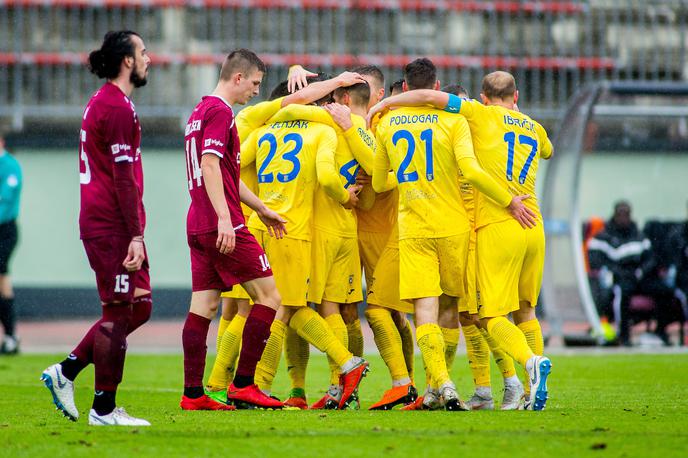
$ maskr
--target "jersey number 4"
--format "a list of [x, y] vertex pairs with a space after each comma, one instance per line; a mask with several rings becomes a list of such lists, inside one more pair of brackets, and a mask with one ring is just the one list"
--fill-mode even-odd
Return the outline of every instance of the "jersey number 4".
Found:
[[[293, 143], [292, 149], [282, 154], [281, 159], [291, 163], [292, 167], [290, 173], [276, 173], [277, 180], [282, 183], [290, 182], [296, 178], [301, 168], [301, 164], [297, 156], [302, 149], [303, 145], [303, 139], [301, 135], [297, 133], [290, 133], [284, 136], [283, 144]], [[278, 148], [277, 139], [272, 133], [267, 133], [259, 139], [258, 145], [259, 149], [263, 143], [267, 142], [269, 146], [268, 155], [258, 170], [258, 183], [273, 183], [275, 176], [272, 172], [266, 173], [266, 170], [275, 157]]]
[[[518, 136], [519, 144], [532, 147], [530, 151], [518, 178], [519, 184], [524, 184], [529, 170], [538, 148], [538, 143], [536, 139], [522, 134]], [[504, 140], [507, 144], [507, 153], [506, 176], [508, 181], [513, 181], [513, 167], [516, 139], [516, 134], [513, 132], [504, 133]]]
[[[399, 184], [406, 182], [413, 182], [418, 181], [419, 175], [417, 171], [407, 172], [413, 158], [416, 148], [416, 140], [411, 132], [407, 130], [400, 130], [395, 132], [392, 138], [392, 141], [395, 147], [399, 141], [404, 140], [407, 144], [407, 150], [403, 159], [398, 168], [396, 176]], [[425, 143], [425, 154], [426, 176], [427, 181], [433, 181], [434, 177], [433, 146], [432, 141], [433, 137], [433, 133], [432, 129], [426, 129], [420, 133], [420, 140]]]

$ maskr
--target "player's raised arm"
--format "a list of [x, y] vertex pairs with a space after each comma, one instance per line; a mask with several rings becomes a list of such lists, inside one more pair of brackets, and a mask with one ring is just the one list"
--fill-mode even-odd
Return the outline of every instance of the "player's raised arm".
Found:
[[320, 123], [335, 128], [337, 125], [332, 118], [322, 107], [307, 105], [291, 104], [281, 109], [269, 119], [268, 123], [302, 120]]
[[240, 201], [255, 211], [258, 216], [267, 228], [269, 235], [279, 239], [281, 239], [288, 233], [285, 226], [286, 220], [283, 218], [276, 212], [268, 208], [242, 181], [239, 182], [239, 187]]
[[315, 82], [286, 97], [282, 101], [282, 107], [292, 104], [308, 104], [320, 99], [340, 87], [345, 87], [365, 82], [362, 76], [356, 73], [350, 72], [344, 72], [339, 75], [328, 80]]
[[367, 116], [367, 123], [370, 128], [372, 119], [379, 113], [383, 113], [392, 108], [401, 107], [406, 107], [423, 106], [428, 105], [440, 109], [445, 109], [449, 102], [450, 94], [431, 89], [418, 89], [416, 90], [410, 90], [387, 98], [379, 102], [370, 109]]

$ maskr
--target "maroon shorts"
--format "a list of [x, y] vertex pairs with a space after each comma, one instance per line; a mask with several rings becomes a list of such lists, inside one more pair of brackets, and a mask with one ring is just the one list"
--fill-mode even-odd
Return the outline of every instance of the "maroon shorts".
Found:
[[97, 286], [100, 298], [103, 303], [122, 302], [133, 302], [135, 290], [139, 288], [144, 290], [151, 291], [148, 259], [147, 254], [140, 270], [130, 273], [122, 264], [127, 255], [130, 238], [123, 236], [106, 236], [83, 240], [84, 247], [90, 264], [96, 275]]
[[224, 292], [231, 290], [233, 285], [242, 283], [259, 278], [272, 276], [272, 272], [263, 249], [245, 226], [236, 231], [235, 247], [233, 251], [227, 255], [221, 254], [216, 246], [217, 232], [201, 234], [188, 234], [188, 242], [190, 249], [192, 280], [192, 291], [219, 290]]

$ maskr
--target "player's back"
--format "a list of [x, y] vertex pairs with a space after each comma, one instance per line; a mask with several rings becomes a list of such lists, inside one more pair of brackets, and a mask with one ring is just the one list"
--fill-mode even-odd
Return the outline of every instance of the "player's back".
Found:
[[[320, 149], [336, 150], [336, 134], [332, 128], [321, 124], [302, 120], [271, 123], [253, 132], [242, 146], [244, 159], [249, 163], [255, 161], [258, 179], [259, 197], [268, 207], [282, 215], [287, 221], [288, 237], [310, 241], [313, 209], [313, 199], [317, 184], [316, 159]], [[249, 227], [265, 230], [263, 223], [254, 213], [249, 220]]]
[[111, 83], [106, 83], [91, 98], [84, 111], [80, 135], [79, 162], [81, 203], [80, 222], [81, 237], [85, 239], [114, 233], [128, 235], [117, 198], [115, 193], [113, 164], [127, 163], [132, 164], [135, 183], [139, 194], [139, 218], [143, 226], [146, 220], [142, 201], [143, 189], [143, 174], [140, 156], [140, 125], [133, 103], [118, 87]]
[[424, 107], [407, 107], [392, 111], [382, 118], [377, 129], [378, 143], [387, 153], [399, 186], [399, 238], [441, 238], [467, 232], [469, 228], [467, 217], [461, 198], [458, 182], [457, 150], [466, 149], [472, 151], [470, 136], [466, 122], [462, 117], [452, 116], [443, 111]]
[[202, 157], [206, 154], [218, 156], [223, 188], [233, 226], [238, 227], [244, 224], [244, 218], [240, 207], [239, 186], [240, 165], [239, 160], [239, 139], [231, 106], [222, 98], [213, 95], [203, 97], [190, 116], [185, 129], [185, 152], [187, 172], [187, 181], [191, 202], [187, 217], [187, 233], [192, 234], [208, 233], [217, 230], [217, 215], [208, 196], [201, 168]]
[[[531, 198], [524, 200], [524, 204], [539, 215], [539, 208], [536, 195], [536, 178], [540, 157], [548, 158], [551, 153], [551, 144], [543, 127], [525, 114], [496, 105], [485, 106], [474, 100], [463, 100], [460, 112], [465, 115], [471, 129], [476, 157], [484, 170], [514, 195], [530, 194]], [[476, 193], [477, 197], [476, 227], [481, 227], [487, 224], [508, 220], [510, 216], [507, 210], [480, 193]]]

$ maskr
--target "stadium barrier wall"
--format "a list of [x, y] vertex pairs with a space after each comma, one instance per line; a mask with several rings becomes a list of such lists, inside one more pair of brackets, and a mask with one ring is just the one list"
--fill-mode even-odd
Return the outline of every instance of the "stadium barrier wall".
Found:
[[390, 81], [400, 77], [403, 64], [420, 55], [430, 55], [440, 68], [440, 79], [445, 83], [460, 82], [475, 94], [479, 89], [480, 80], [487, 71], [499, 68], [513, 70], [522, 89], [521, 107], [538, 118], [554, 123], [569, 97], [585, 83], [602, 79], [671, 81], [686, 78], [686, 3], [680, 0], [498, 1], [380, 0], [198, 0], [191, 2], [171, 0], [30, 0], [12, 1], [0, 1], [0, 121], [20, 132], [27, 124], [78, 118], [88, 96], [99, 83], [84, 67], [86, 53], [97, 46], [107, 30], [127, 27], [141, 32], [152, 54], [154, 66], [148, 87], [134, 96], [142, 117], [157, 118], [180, 124], [182, 113], [213, 85], [219, 65], [228, 49], [247, 46], [260, 54], [270, 66], [262, 95], [286, 75], [287, 66], [296, 63], [334, 73], [357, 64], [372, 63], [383, 67]]
[[[77, 160], [78, 139], [76, 134], [71, 150], [50, 151], [18, 149], [13, 151], [23, 167], [25, 182], [19, 221], [20, 235], [19, 245], [10, 265], [20, 317], [29, 318], [90, 316], [100, 314], [94, 276], [90, 268], [78, 233], [79, 187]], [[180, 133], [179, 149], [165, 150], [142, 149], [145, 180], [144, 200], [147, 212], [146, 242], [151, 262], [151, 277], [155, 300], [155, 317], [183, 316], [187, 309], [190, 296], [190, 265], [185, 226], [189, 201]], [[613, 202], [623, 197], [633, 203], [633, 214], [641, 226], [647, 219], [659, 217], [671, 220], [685, 220], [685, 198], [688, 194], [688, 183], [684, 176], [688, 166], [688, 156], [681, 154], [628, 155], [592, 154], [583, 163], [581, 189], [581, 217], [609, 216]], [[624, 183], [633, 185], [619, 186], [619, 180], [609, 180], [610, 176], [617, 176], [620, 160], [624, 165]], [[539, 184], [547, 171], [547, 161], [542, 161]]]

